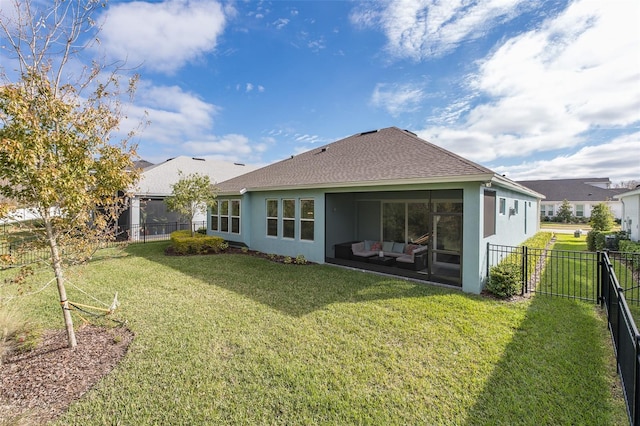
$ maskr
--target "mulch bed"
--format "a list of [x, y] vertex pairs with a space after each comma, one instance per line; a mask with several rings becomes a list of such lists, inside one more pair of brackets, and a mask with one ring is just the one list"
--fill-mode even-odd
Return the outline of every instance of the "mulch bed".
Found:
[[67, 347], [66, 330], [52, 330], [46, 331], [37, 347], [31, 351], [10, 353], [3, 358], [3, 363], [0, 367], [0, 424], [42, 423], [54, 419], [66, 410], [70, 404], [81, 397], [114, 368], [125, 354], [134, 336], [132, 332], [123, 327], [113, 328], [106, 328], [89, 325], [76, 330], [77, 346], [74, 350]]
[[[246, 255], [266, 259], [273, 262], [287, 264], [304, 265], [315, 264], [305, 259], [304, 259], [302, 263], [297, 263], [296, 257], [283, 256], [283, 255], [270, 254], [245, 248], [229, 246], [229, 247], [221, 251], [213, 251], [205, 253], [204, 255], [231, 254]], [[175, 252], [172, 246], [168, 246], [165, 250], [165, 255], [170, 256], [185, 256]], [[191, 255], [198, 255], [196, 254], [188, 254]]]

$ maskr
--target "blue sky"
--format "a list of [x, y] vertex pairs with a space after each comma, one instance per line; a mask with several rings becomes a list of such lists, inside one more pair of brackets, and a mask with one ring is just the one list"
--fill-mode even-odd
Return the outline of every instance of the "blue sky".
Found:
[[100, 37], [101, 54], [110, 59], [125, 59], [142, 76], [136, 97], [127, 114], [133, 123], [146, 111], [151, 124], [135, 138], [142, 158], [155, 163], [181, 154], [255, 164], [267, 164], [359, 132], [392, 126], [408, 129], [427, 140], [517, 180], [586, 177], [610, 177], [615, 182], [640, 179], [640, 2], [635, 0], [536, 1], [532, 0], [440, 1], [433, 0], [373, 1], [241, 1], [231, 2], [168, 0], [143, 2], [111, 1], [103, 13], [104, 24]]

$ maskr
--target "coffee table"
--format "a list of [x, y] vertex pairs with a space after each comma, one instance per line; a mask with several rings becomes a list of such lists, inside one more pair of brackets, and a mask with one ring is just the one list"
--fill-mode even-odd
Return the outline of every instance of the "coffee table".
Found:
[[392, 266], [395, 262], [395, 257], [385, 256], [382, 257], [378, 256], [373, 256], [368, 259], [369, 263], [370, 263], [387, 266]]

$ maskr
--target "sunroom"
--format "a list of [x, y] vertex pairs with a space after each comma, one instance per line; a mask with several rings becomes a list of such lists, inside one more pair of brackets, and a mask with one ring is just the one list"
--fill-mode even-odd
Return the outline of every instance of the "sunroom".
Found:
[[[339, 193], [326, 193], [326, 262], [424, 280], [439, 282], [461, 286], [461, 263], [463, 248], [463, 191], [459, 189], [444, 190], [398, 191], [385, 192]], [[365, 252], [354, 252], [354, 245]]]

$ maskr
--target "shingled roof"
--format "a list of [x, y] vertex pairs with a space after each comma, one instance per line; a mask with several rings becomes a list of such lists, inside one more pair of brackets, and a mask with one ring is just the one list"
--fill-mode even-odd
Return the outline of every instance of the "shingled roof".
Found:
[[517, 183], [529, 188], [546, 196], [546, 201], [559, 202], [564, 200], [575, 201], [589, 201], [600, 202], [612, 200], [616, 195], [626, 191], [626, 189], [612, 189], [595, 186], [595, 184], [610, 184], [609, 178], [584, 178], [580, 179], [566, 179], [517, 181]]
[[217, 186], [221, 193], [236, 193], [241, 190], [266, 190], [304, 188], [318, 188], [406, 183], [467, 181], [489, 180], [495, 175], [493, 171], [419, 138], [411, 132], [394, 127], [361, 133], [342, 139], [220, 183]]
[[176, 183], [180, 178], [180, 171], [185, 177], [193, 173], [197, 173], [209, 176], [212, 183], [217, 184], [218, 182], [226, 180], [256, 169], [256, 166], [228, 162], [216, 160], [179, 156], [158, 164], [152, 165], [143, 169], [135, 193], [139, 195], [169, 196], [172, 192], [172, 185]]

